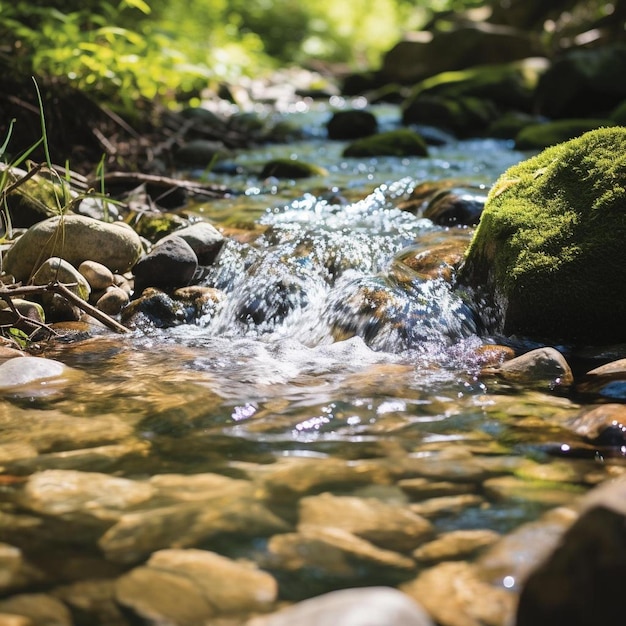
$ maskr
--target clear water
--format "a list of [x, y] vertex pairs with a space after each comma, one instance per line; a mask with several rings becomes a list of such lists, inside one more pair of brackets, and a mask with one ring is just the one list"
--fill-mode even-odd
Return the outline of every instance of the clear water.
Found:
[[[193, 212], [230, 232], [258, 233], [250, 237], [231, 237], [203, 283], [223, 290], [225, 300], [192, 323], [164, 329], [146, 323], [125, 337], [94, 329], [92, 337], [44, 346], [42, 354], [63, 361], [81, 373], [69, 386], [46, 390], [21, 389], [0, 399], [5, 411], [61, 415], [69, 420], [114, 415], [129, 425], [130, 433], [85, 443], [69, 435], [41, 449], [35, 461], [6, 465], [8, 473], [24, 476], [60, 463], [48, 456], [100, 444], [146, 444], [145, 452], [104, 463], [85, 454], [63, 462], [65, 468], [106, 472], [139, 480], [162, 473], [239, 475], [242, 463], [269, 466], [286, 458], [394, 461], [399, 458], [418, 458], [458, 449], [513, 469], [524, 460], [548, 466], [556, 458], [551, 454], [563, 441], [576, 442], [561, 425], [581, 410], [581, 405], [548, 389], [527, 390], [480, 379], [477, 351], [483, 343], [465, 306], [444, 281], [420, 279], [399, 267], [394, 257], [409, 245], [419, 248], [453, 237], [470, 238], [472, 229], [446, 228], [396, 208], [420, 182], [452, 179], [487, 189], [507, 167], [526, 157], [501, 140], [467, 140], [432, 148], [429, 158], [350, 160], [341, 158], [342, 142], [328, 142], [318, 130], [328, 111], [311, 111], [299, 121], [310, 129], [309, 139], [292, 145], [263, 147], [240, 154], [235, 160], [246, 172], [230, 178], [213, 173], [207, 176], [238, 191], [231, 198], [194, 205]], [[546, 497], [517, 495], [437, 517], [437, 529], [492, 528], [504, 533], [606, 476], [615, 462], [582, 455], [566, 459], [573, 469], [563, 483], [546, 482]], [[326, 168], [329, 176], [294, 182], [259, 180], [255, 173], [268, 158], [292, 154]], [[19, 497], [9, 487], [0, 496], [0, 510], [20, 516]], [[44, 539], [36, 544], [40, 559], [54, 559], [58, 545]], [[260, 547], [242, 535], [240, 548], [230, 550], [254, 559]], [[385, 107], [379, 114], [389, 128], [397, 122], [397, 110]], [[9, 543], [23, 543], [22, 535], [5, 530], [0, 538]], [[359, 493], [382, 485], [343, 485], [344, 491]], [[4, 444], [19, 441], [19, 435], [5, 433]], [[379, 308], [364, 306], [378, 297]]]

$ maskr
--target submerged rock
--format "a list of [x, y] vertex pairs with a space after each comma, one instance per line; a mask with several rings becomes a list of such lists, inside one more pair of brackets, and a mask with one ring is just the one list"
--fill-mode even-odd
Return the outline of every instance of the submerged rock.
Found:
[[626, 127], [596, 129], [568, 142], [547, 149], [538, 155], [509, 168], [497, 181], [490, 191], [480, 222], [458, 275], [460, 284], [474, 290], [478, 300], [485, 299], [479, 314], [488, 331], [582, 344], [626, 341], [626, 303], [618, 288], [626, 281], [623, 247], [626, 236]]

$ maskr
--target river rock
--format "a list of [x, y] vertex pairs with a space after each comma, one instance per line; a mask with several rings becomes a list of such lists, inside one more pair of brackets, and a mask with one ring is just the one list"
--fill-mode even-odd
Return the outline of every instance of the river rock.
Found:
[[606, 403], [586, 410], [567, 423], [568, 427], [587, 440], [597, 445], [610, 447], [622, 452], [626, 451], [626, 405], [614, 403]]
[[148, 502], [154, 495], [155, 489], [147, 483], [107, 475], [102, 473], [65, 470], [48, 470], [34, 474], [30, 477], [21, 496], [23, 506], [32, 511], [45, 515], [77, 520], [86, 519], [99, 520], [106, 524], [112, 523], [121, 516], [126, 509]]
[[154, 553], [145, 566], [140, 566], [118, 579], [116, 586], [116, 596], [119, 603], [141, 619], [150, 623], [175, 624], [179, 626], [195, 626], [210, 622], [211, 618], [221, 615], [268, 611], [276, 601], [278, 589], [275, 579], [269, 574], [258, 569], [253, 565], [237, 562], [209, 551], [191, 549], [187, 550], [164, 550]]
[[607, 399], [622, 400], [626, 397], [626, 358], [622, 358], [605, 364], [591, 370], [582, 376], [576, 387], [578, 392], [588, 395], [596, 395], [601, 398]]
[[391, 587], [367, 587], [359, 589], [346, 589], [331, 592], [306, 600], [272, 615], [255, 618], [247, 623], [246, 626], [318, 626], [334, 624], [344, 626], [380, 626], [384, 625], [403, 626], [433, 626], [433, 622], [419, 605], [405, 594]]
[[386, 576], [405, 576], [415, 570], [415, 562], [410, 558], [396, 552], [379, 548], [373, 544], [345, 530], [334, 527], [321, 527], [313, 525], [300, 525], [298, 531], [294, 533], [277, 534], [270, 538], [267, 547], [270, 567], [286, 572], [298, 572], [299, 576], [311, 578], [311, 585], [317, 579], [317, 584], [329, 591], [337, 580], [366, 580], [375, 573], [379, 576], [384, 571]]
[[59, 217], [52, 217], [36, 224], [30, 228], [9, 248], [4, 257], [4, 270], [20, 281], [27, 281], [42, 261], [52, 256], [61, 257], [77, 268], [84, 260], [92, 260], [101, 263], [113, 271], [126, 272], [137, 262], [143, 250], [139, 236], [128, 225], [117, 223], [107, 223], [83, 216], [70, 214]]
[[102, 312], [112, 316], [119, 314], [124, 306], [128, 304], [130, 300], [129, 295], [126, 291], [119, 287], [114, 287], [112, 286], [104, 292], [104, 293], [96, 302], [96, 307]]
[[0, 600], [0, 614], [6, 614], [21, 615], [29, 620], [24, 623], [30, 626], [73, 626], [74, 623], [70, 612], [64, 603], [48, 594], [40, 593], [27, 593]]
[[445, 560], [460, 560], [473, 558], [480, 551], [491, 545], [501, 537], [497, 532], [485, 529], [476, 529], [466, 530], [462, 529], [440, 534], [436, 539], [421, 546], [413, 551], [413, 557], [418, 561], [424, 563], [432, 563]]
[[459, 136], [475, 136], [482, 133], [501, 116], [503, 111], [513, 110], [531, 112], [534, 90], [542, 73], [546, 70], [548, 63], [545, 59], [530, 58], [508, 63], [500, 57], [500, 63], [474, 67], [454, 72], [443, 72], [416, 84], [402, 106], [402, 119], [404, 124], [419, 123], [441, 127]]
[[299, 512], [300, 523], [307, 525], [326, 526], [332, 521], [333, 528], [342, 528], [383, 548], [400, 551], [410, 550], [428, 538], [433, 534], [433, 528], [430, 522], [400, 505], [389, 504], [374, 498], [341, 497], [328, 493], [304, 498], [300, 501]]
[[495, 376], [508, 382], [542, 387], [552, 390], [559, 388], [566, 389], [572, 385], [574, 380], [572, 371], [565, 357], [555, 348], [545, 347], [532, 350], [522, 355], [503, 362], [498, 365], [484, 368], [481, 372], [481, 376]]
[[134, 298], [139, 297], [147, 287], [162, 289], [166, 291], [187, 285], [191, 282], [198, 266], [198, 259], [192, 248], [182, 237], [172, 236], [157, 245], [146, 255], [141, 258], [134, 267], [135, 285]]
[[181, 229], [176, 230], [171, 234], [159, 240], [158, 245], [162, 244], [174, 237], [180, 237], [188, 243], [196, 255], [199, 264], [203, 266], [211, 265], [216, 258], [225, 243], [225, 238], [214, 226], [207, 222], [198, 222]]
[[564, 534], [553, 552], [530, 574], [521, 592], [516, 622], [517, 626], [553, 626], [558, 623], [570, 626], [586, 626], [590, 624], [621, 624], [624, 620], [624, 609], [622, 600], [623, 582], [626, 572], [626, 480], [622, 478], [597, 488], [584, 498], [580, 517]]
[[626, 87], [623, 82], [617, 78], [626, 72], [626, 45], [622, 42], [598, 46], [575, 46], [555, 58], [537, 86], [536, 97], [537, 106], [541, 113], [552, 118], [581, 118], [597, 116], [598, 112], [603, 112], [608, 116], [612, 109], [626, 98]]
[[23, 386], [41, 383], [45, 381], [50, 381], [53, 379], [61, 380], [68, 377], [71, 377], [73, 369], [60, 362], [52, 359], [40, 357], [26, 356], [18, 359], [12, 359], [0, 364], [0, 391], [16, 390]]
[[45, 580], [45, 576], [35, 567], [28, 562], [21, 549], [6, 543], [0, 543], [0, 593], [4, 594], [8, 592], [41, 582]]
[[480, 570], [471, 563], [459, 562], [445, 562], [422, 571], [416, 579], [400, 586], [401, 590], [418, 602], [440, 626], [507, 626], [513, 616], [516, 599], [515, 595], [500, 587], [487, 583], [481, 579]]
[[492, 64], [494, 58], [504, 62], [544, 55], [541, 44], [530, 32], [500, 25], [477, 21], [446, 29], [441, 29], [434, 33], [427, 31], [412, 32], [399, 42], [384, 56], [381, 72], [386, 81], [413, 84], [430, 76], [452, 70], [461, 70], [468, 67]]
[[[13, 326], [29, 334], [34, 330], [45, 322], [45, 313], [43, 308], [39, 303], [21, 298], [12, 298], [11, 302], [20, 315], [27, 319], [16, 321], [16, 317], [6, 301], [0, 301], [0, 323]], [[28, 320], [32, 320], [33, 324]]]
[[374, 134], [378, 129], [378, 122], [376, 116], [369, 111], [358, 109], [335, 111], [326, 126], [329, 139], [334, 140], [350, 140], [368, 136]]
[[275, 177], [281, 179], [298, 179], [316, 176], [328, 176], [328, 171], [324, 168], [311, 163], [291, 158], [279, 158], [270, 160], [264, 165], [260, 174], [261, 178]]
[[[51, 257], [45, 260], [32, 277], [32, 283], [36, 285], [46, 285], [56, 282], [65, 284], [70, 291], [84, 301], [88, 301], [91, 293], [91, 287], [82, 274], [66, 260], [58, 257]], [[62, 295], [48, 290], [41, 297], [46, 313], [47, 318], [52, 321], [75, 321], [81, 318], [81, 309]]]
[[458, 276], [460, 284], [475, 292], [475, 300], [483, 300], [478, 313], [488, 331], [524, 336], [544, 341], [565, 341], [578, 344], [593, 343], [613, 343], [626, 340], [626, 300], [620, 297], [616, 286], [626, 281], [626, 266], [623, 262], [623, 242], [626, 237], [626, 222], [623, 217], [626, 194], [626, 127], [613, 127], [592, 131], [565, 143], [554, 146], [510, 168], [496, 182], [490, 191], [483, 213]]
[[105, 289], [112, 285], [113, 285], [113, 273], [109, 268], [102, 264], [88, 259], [79, 265], [78, 270], [83, 277], [87, 280], [92, 290], [96, 291]]

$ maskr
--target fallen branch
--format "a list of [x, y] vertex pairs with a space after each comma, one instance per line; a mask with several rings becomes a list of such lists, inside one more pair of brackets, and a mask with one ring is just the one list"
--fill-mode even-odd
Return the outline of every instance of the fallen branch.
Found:
[[124, 172], [112, 172], [107, 174], [102, 178], [90, 180], [89, 185], [93, 188], [99, 188], [103, 182], [105, 186], [110, 185], [119, 185], [138, 186], [142, 184], [149, 184], [164, 188], [179, 188], [193, 194], [215, 198], [221, 198], [234, 193], [225, 186], [209, 184], [204, 184], [192, 181], [183, 180], [162, 176], [142, 173]]
[[[117, 332], [129, 334], [130, 330], [108, 315], [82, 299], [71, 291], [68, 286], [57, 282], [52, 282], [46, 285], [14, 285], [0, 287], [0, 298], [6, 301], [14, 297], [36, 295], [48, 292], [54, 292], [64, 297], [73, 304], [86, 313], [102, 323], [108, 328]], [[46, 324], [45, 328], [55, 334]], [[11, 307], [14, 312], [15, 307]]]

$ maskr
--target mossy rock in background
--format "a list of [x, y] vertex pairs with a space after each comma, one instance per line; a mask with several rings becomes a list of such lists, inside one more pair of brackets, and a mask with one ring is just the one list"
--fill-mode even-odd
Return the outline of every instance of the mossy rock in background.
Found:
[[515, 137], [515, 148], [521, 150], [540, 150], [569, 140], [579, 136], [586, 132], [604, 127], [616, 126], [618, 124], [608, 119], [565, 119], [549, 122], [531, 124], [521, 129]]
[[400, 129], [391, 131], [379, 133], [371, 136], [359, 139], [351, 143], [343, 150], [343, 157], [358, 157], [391, 156], [401, 157], [408, 156], [428, 156], [428, 148], [426, 142], [420, 134], [414, 131], [407, 129]]
[[596, 129], [570, 141], [546, 149], [537, 155], [510, 168], [500, 177], [490, 191], [481, 219], [459, 273], [459, 287], [474, 291], [474, 302], [482, 301], [479, 314], [488, 332], [523, 336], [543, 341], [563, 341], [571, 344], [612, 343], [626, 341], [626, 299], [622, 296], [626, 279], [626, 127]]
[[297, 179], [318, 176], [324, 176], [328, 175], [328, 171], [323, 168], [316, 165], [295, 159], [284, 158], [268, 161], [264, 166], [260, 174], [261, 178], [273, 177], [281, 179]]
[[43, 220], [63, 213], [71, 202], [77, 197], [77, 193], [72, 192], [67, 184], [60, 179], [56, 183], [38, 173], [28, 178], [28, 171], [19, 168], [0, 165], [0, 173], [6, 177], [6, 186], [17, 184], [15, 188], [6, 195], [6, 203], [11, 221], [11, 225], [15, 228], [27, 228]]
[[402, 120], [405, 125], [414, 124], [430, 125], [444, 129], [459, 137], [480, 136], [499, 115], [499, 111], [491, 101], [468, 96], [457, 98], [451, 98], [434, 95], [422, 95], [404, 106]]
[[443, 72], [418, 83], [402, 106], [403, 124], [413, 123], [430, 124], [444, 127], [461, 136], [476, 136], [502, 115], [503, 111], [518, 111], [530, 113], [532, 109], [534, 89], [547, 66], [546, 59], [536, 58], [505, 64], [473, 67], [465, 70]]

